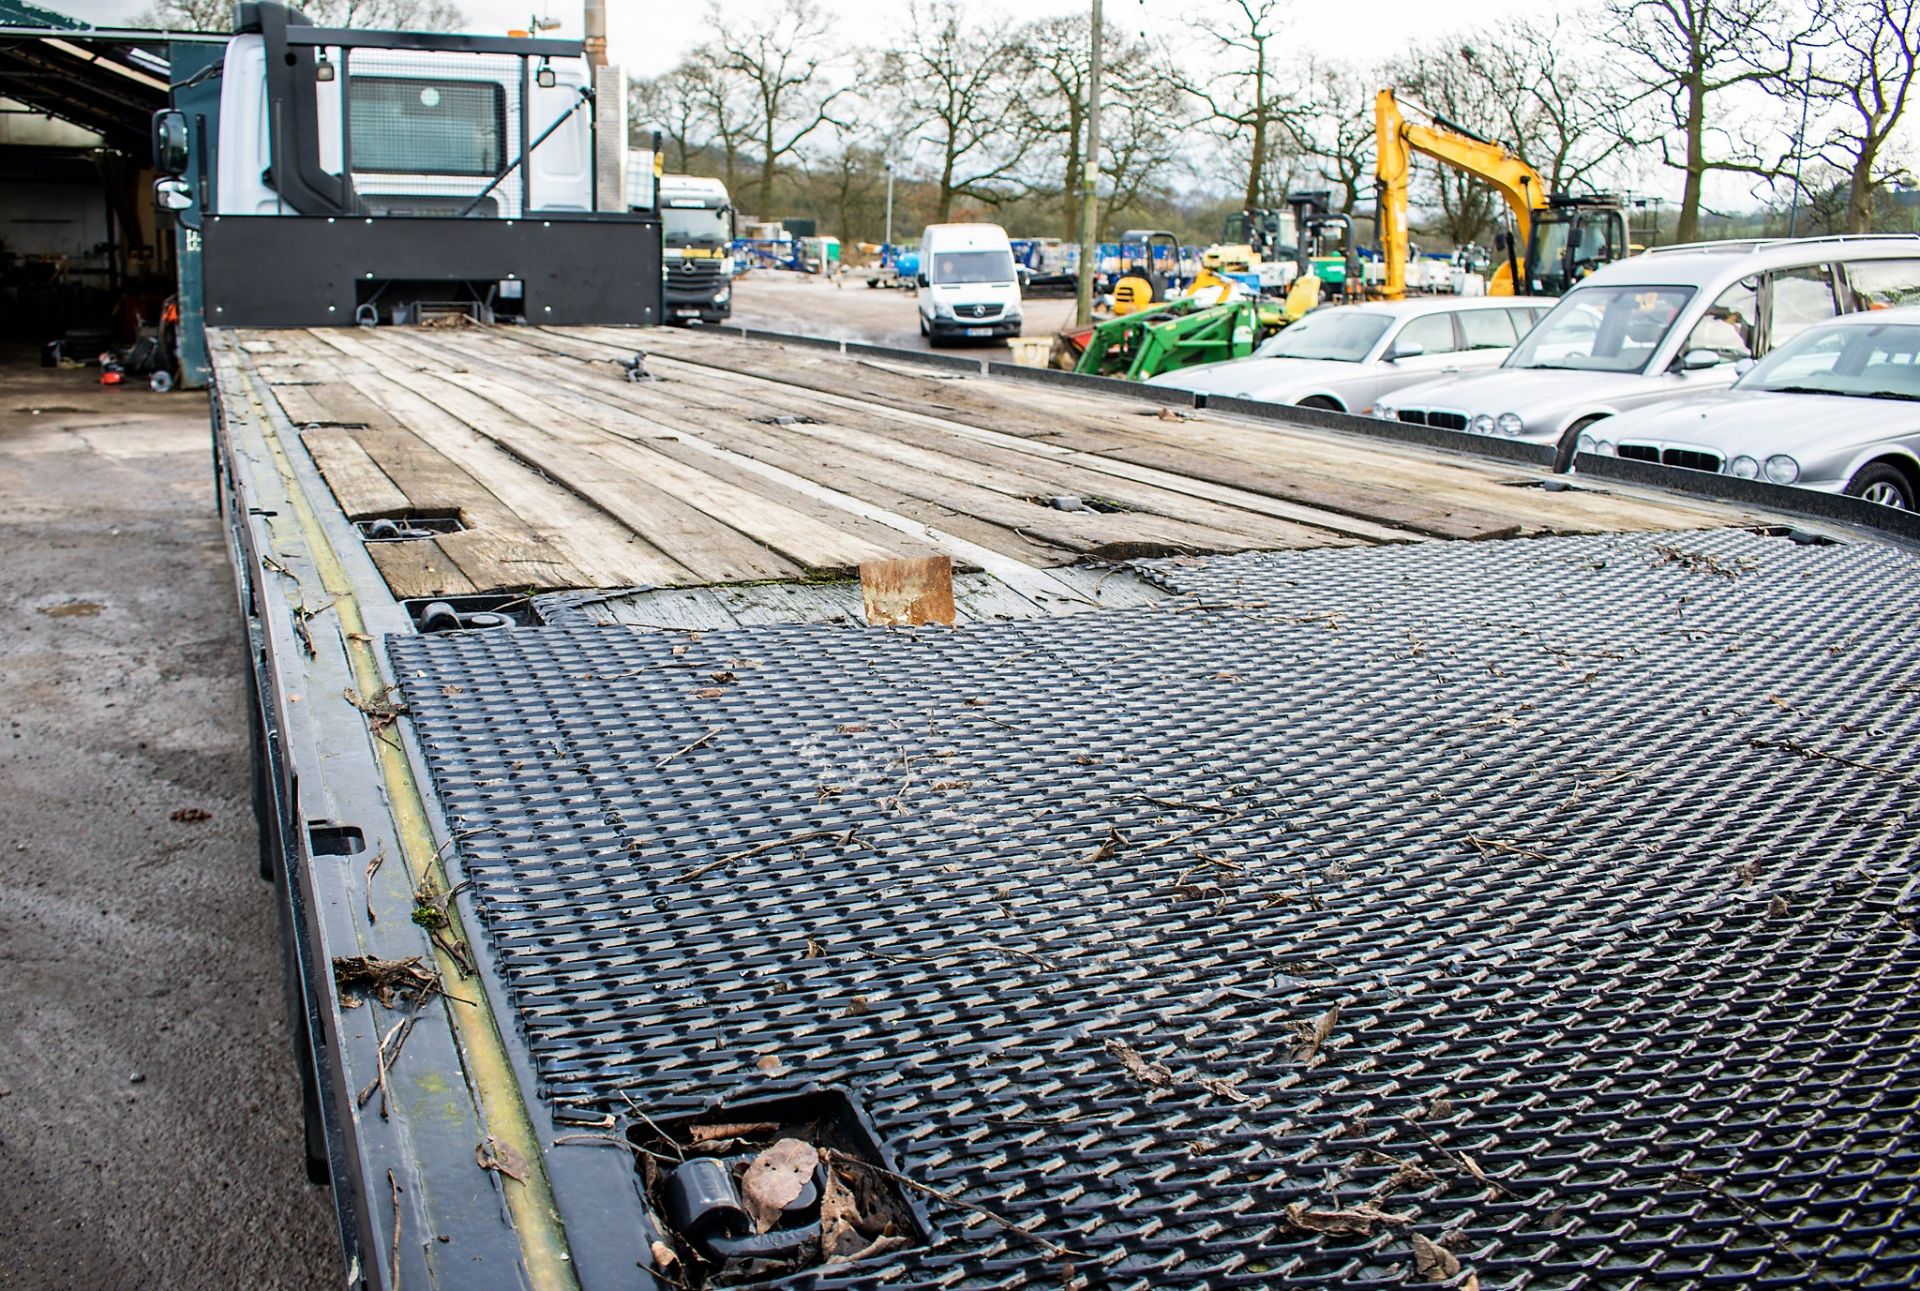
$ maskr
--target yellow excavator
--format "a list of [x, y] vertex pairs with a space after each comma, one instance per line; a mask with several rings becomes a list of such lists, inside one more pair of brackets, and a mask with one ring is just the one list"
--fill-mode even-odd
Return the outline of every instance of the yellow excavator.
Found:
[[1437, 115], [1424, 123], [1407, 120], [1391, 88], [1380, 90], [1376, 98], [1376, 184], [1379, 240], [1385, 267], [1384, 297], [1397, 300], [1405, 296], [1409, 238], [1409, 178], [1413, 154], [1421, 154], [1481, 179], [1502, 196], [1513, 217], [1513, 237], [1505, 241], [1506, 258], [1488, 282], [1489, 295], [1559, 295], [1602, 264], [1629, 254], [1625, 211], [1618, 199], [1608, 195], [1574, 196], [1551, 194], [1539, 173], [1505, 148]]

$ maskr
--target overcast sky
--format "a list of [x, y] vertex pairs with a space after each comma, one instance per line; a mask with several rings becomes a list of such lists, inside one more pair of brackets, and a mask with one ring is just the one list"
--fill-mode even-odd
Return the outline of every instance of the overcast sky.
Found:
[[[1459, 0], [1441, 5], [1428, 0], [1371, 0], [1360, 23], [1345, 5], [1324, 0], [1299, 0], [1291, 20], [1291, 37], [1307, 48], [1327, 56], [1384, 62], [1405, 50], [1404, 42], [1435, 38], [1451, 30], [1538, 10], [1517, 0]], [[655, 0], [608, 0], [610, 58], [635, 76], [650, 76], [669, 69], [682, 54], [708, 36], [710, 24], [705, 0], [659, 3]], [[561, 20], [561, 35], [579, 36], [583, 9], [577, 4], [536, 0], [456, 0], [474, 31], [497, 32], [524, 26], [535, 11]], [[1122, 30], [1172, 38], [1186, 35], [1190, 18], [1206, 13], [1208, 6], [1188, 0], [1106, 0], [1106, 21]], [[841, 39], [849, 46], [885, 44], [906, 17], [907, 7], [898, 0], [821, 0], [822, 7], [837, 18]], [[146, 7], [146, 0], [39, 0], [93, 23], [125, 23]], [[970, 2], [968, 9], [1033, 17], [1085, 10], [1088, 4], [1055, 0], [1023, 0], [1018, 5]], [[773, 11], [772, 1], [732, 0], [726, 7], [732, 21], [748, 21], [753, 13]]]

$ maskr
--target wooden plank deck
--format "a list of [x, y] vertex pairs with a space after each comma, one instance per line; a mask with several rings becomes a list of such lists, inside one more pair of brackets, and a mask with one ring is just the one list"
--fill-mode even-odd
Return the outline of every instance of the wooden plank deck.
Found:
[[[349, 519], [457, 515], [463, 530], [427, 539], [371, 544], [375, 561], [397, 596], [786, 582], [849, 574], [861, 561], [944, 555], [1032, 602], [1088, 605], [1075, 566], [1136, 556], [1745, 524], [1738, 508], [1592, 490], [1556, 493], [1512, 486], [1527, 471], [1332, 433], [1292, 429], [1215, 414], [1186, 414], [1074, 390], [672, 329], [457, 328], [256, 331], [228, 335], [273, 393]], [[643, 347], [654, 381], [630, 383], [618, 361]]]

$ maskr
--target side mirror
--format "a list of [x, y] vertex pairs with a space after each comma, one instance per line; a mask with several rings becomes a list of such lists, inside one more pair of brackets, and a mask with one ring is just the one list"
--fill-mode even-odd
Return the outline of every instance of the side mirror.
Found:
[[923, 272], [916, 275], [916, 280], [917, 286], [924, 288], [930, 286], [929, 276]]
[[1420, 356], [1425, 353], [1424, 345], [1416, 341], [1404, 341], [1396, 343], [1392, 350], [1387, 355], [1387, 361], [1392, 362], [1403, 358]]
[[177, 178], [162, 178], [154, 182], [154, 198], [157, 209], [175, 213], [189, 209], [193, 204], [193, 196], [190, 185], [185, 180]]
[[1734, 366], [1735, 373], [1743, 376], [1757, 365], [1757, 361], [1750, 357], [1736, 360]]
[[1676, 368], [1681, 371], [1695, 371], [1718, 366], [1726, 360], [1718, 351], [1706, 349], [1696, 349], [1687, 351], [1681, 355]]
[[186, 171], [189, 161], [188, 129], [185, 113], [174, 109], [163, 109], [153, 113], [152, 126], [153, 150], [155, 169], [164, 176], [179, 176]]

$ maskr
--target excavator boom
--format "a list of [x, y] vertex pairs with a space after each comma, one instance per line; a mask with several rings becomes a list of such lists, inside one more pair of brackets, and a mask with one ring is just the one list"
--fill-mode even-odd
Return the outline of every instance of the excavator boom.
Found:
[[1396, 300], [1405, 296], [1408, 249], [1409, 176], [1412, 157], [1416, 152], [1477, 177], [1499, 192], [1513, 214], [1517, 244], [1527, 246], [1535, 211], [1548, 206], [1549, 196], [1544, 180], [1533, 168], [1498, 144], [1432, 124], [1410, 123], [1401, 111], [1393, 90], [1387, 87], [1376, 96], [1376, 178], [1379, 234], [1386, 275], [1385, 296]]

